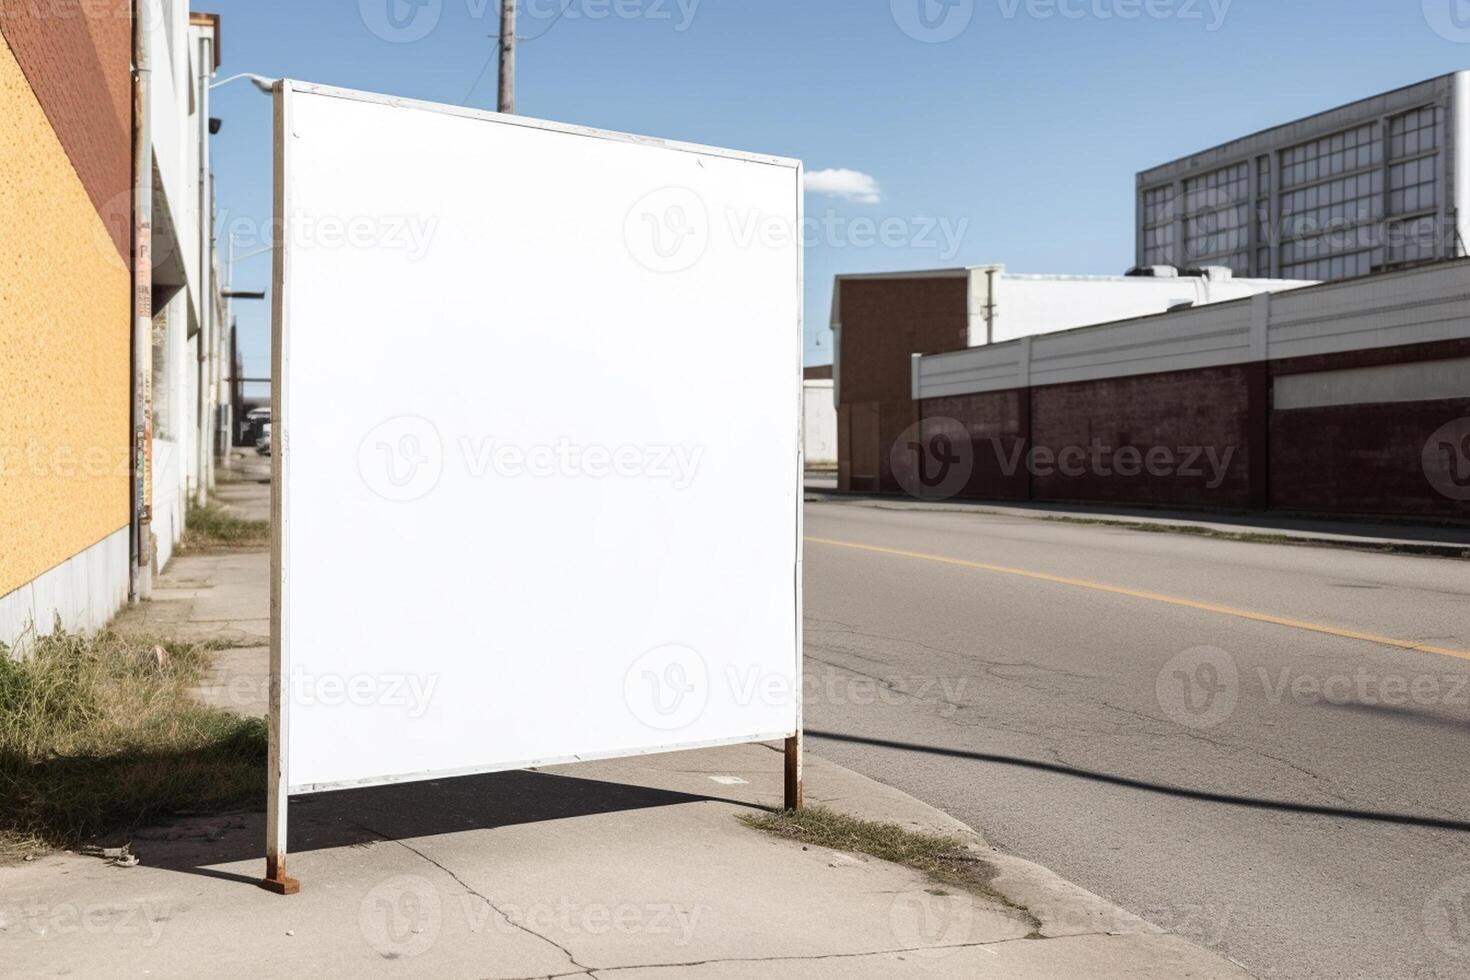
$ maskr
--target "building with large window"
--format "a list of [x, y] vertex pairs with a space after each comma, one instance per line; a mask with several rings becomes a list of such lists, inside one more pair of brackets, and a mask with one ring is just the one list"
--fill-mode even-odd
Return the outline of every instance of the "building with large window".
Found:
[[1470, 214], [1459, 209], [1459, 202], [1470, 201], [1470, 71], [1436, 78], [1251, 135], [1138, 174], [1137, 181], [1137, 263], [1142, 266], [1227, 266], [1240, 276], [1305, 280], [1334, 280], [1467, 254]]

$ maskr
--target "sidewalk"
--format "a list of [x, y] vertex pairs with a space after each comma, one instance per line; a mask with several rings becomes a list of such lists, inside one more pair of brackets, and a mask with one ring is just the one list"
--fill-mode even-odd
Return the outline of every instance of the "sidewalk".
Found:
[[931, 502], [895, 496], [889, 497], [842, 493], [807, 480], [806, 501], [895, 510], [922, 510], [1117, 526], [1145, 530], [1201, 534], [1247, 540], [1349, 548], [1453, 558], [1470, 558], [1470, 527], [1440, 524], [1420, 524], [1262, 514], [1228, 514], [1097, 504], [1011, 504], [996, 502], [954, 500]]
[[[853, 815], [962, 838], [995, 875], [990, 887], [1007, 901], [945, 892], [918, 872], [873, 859], [775, 839], [736, 820], [781, 800], [781, 755], [775, 746], [750, 745], [293, 798], [291, 873], [302, 881], [302, 893], [285, 899], [254, 887], [263, 870], [263, 813], [196, 816], [133, 837], [142, 864], [129, 870], [68, 853], [0, 870], [0, 962], [10, 977], [58, 973], [246, 976], [387, 973], [498, 977], [593, 975], [636, 978], [839, 977], [1243, 977], [1247, 974], [1216, 954], [1168, 934], [1030, 863], [992, 850], [972, 829], [904, 794], [809, 754], [806, 769], [808, 802]], [[152, 602], [123, 616], [118, 626], [233, 643], [201, 697], [242, 712], [264, 712], [268, 553], [181, 555], [161, 577]], [[240, 491], [237, 506], [247, 506], [262, 489]]]

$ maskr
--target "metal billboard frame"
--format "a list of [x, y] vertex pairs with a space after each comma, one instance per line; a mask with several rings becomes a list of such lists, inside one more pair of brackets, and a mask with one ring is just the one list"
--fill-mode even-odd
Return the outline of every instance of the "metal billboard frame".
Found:
[[[273, 169], [272, 414], [275, 442], [272, 453], [270, 599], [270, 632], [266, 838], [266, 874], [260, 886], [281, 895], [297, 894], [301, 884], [287, 874], [288, 834], [288, 800], [294, 793], [287, 774], [287, 738], [289, 731], [289, 699], [283, 695], [282, 673], [287, 660], [282, 624], [288, 612], [283, 593], [288, 566], [289, 536], [285, 518], [286, 476], [290, 461], [289, 422], [288, 296], [292, 280], [287, 231], [291, 205], [286, 162], [293, 92], [438, 113], [468, 119], [789, 168], [795, 171], [795, 211], [798, 235], [804, 226], [803, 163], [797, 160], [648, 137], [283, 79], [274, 84]], [[793, 571], [795, 663], [795, 730], [678, 746], [677, 751], [779, 740], [783, 743], [783, 795], [786, 810], [803, 808], [803, 689], [804, 423], [799, 400], [793, 433], [796, 457], [795, 558]], [[414, 779], [443, 778], [517, 770], [529, 767], [655, 754], [676, 749], [652, 748], [646, 750], [579, 754], [573, 757], [540, 759], [416, 775]], [[800, 394], [804, 381], [804, 256], [800, 239], [796, 248], [794, 363], [792, 383]], [[403, 782], [409, 778], [386, 778], [364, 782], [294, 789], [295, 794]]]

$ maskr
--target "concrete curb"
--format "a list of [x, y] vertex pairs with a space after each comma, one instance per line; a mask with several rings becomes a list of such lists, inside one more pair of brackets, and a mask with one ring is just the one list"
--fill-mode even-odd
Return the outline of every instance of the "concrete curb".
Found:
[[[1444, 528], [1445, 536], [1460, 536], [1466, 540], [1433, 540], [1299, 530], [1264, 523], [1257, 524], [1216, 522], [1203, 517], [1197, 519], [1155, 516], [1145, 513], [1122, 514], [1084, 510], [1041, 509], [982, 502], [970, 503], [938, 503], [826, 490], [806, 490], [805, 500], [809, 503], [828, 503], [884, 510], [919, 511], [1017, 518], [1045, 522], [1078, 524], [1162, 532], [1195, 534], [1220, 540], [1251, 541], [1259, 536], [1274, 539], [1268, 542], [1294, 546], [1323, 547], [1388, 554], [1470, 560], [1470, 532]], [[1434, 526], [1412, 526], [1423, 534], [1442, 530]]]

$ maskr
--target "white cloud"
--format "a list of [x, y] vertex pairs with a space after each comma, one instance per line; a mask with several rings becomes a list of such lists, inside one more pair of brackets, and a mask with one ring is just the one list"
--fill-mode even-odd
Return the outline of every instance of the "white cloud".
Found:
[[809, 192], [834, 196], [865, 204], [875, 204], [881, 202], [881, 191], [877, 179], [863, 172], [849, 169], [827, 169], [808, 172], [805, 176], [805, 189]]

